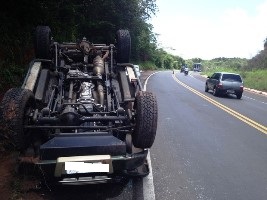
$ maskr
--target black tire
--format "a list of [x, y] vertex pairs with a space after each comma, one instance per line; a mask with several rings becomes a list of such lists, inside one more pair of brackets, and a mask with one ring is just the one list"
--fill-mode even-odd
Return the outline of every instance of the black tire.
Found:
[[209, 90], [207, 84], [205, 84], [205, 92], [208, 92]]
[[35, 34], [35, 50], [36, 58], [41, 59], [50, 59], [51, 57], [50, 47], [51, 43], [51, 29], [47, 26], [37, 26]]
[[157, 127], [158, 111], [156, 98], [152, 93], [143, 91], [138, 93], [136, 97], [135, 107], [136, 111], [136, 125], [135, 130], [132, 137], [133, 141], [133, 145], [138, 148], [150, 148], [153, 144], [155, 139]]
[[242, 97], [242, 93], [237, 93], [236, 95], [237, 99], [241, 99]]
[[117, 51], [117, 62], [120, 63], [129, 63], [130, 59], [131, 45], [131, 39], [130, 34], [128, 30], [118, 30], [116, 34], [116, 39], [117, 45], [116, 43]]
[[214, 96], [218, 96], [219, 94], [219, 92], [216, 86], [215, 86], [213, 90], [213, 94]]
[[22, 151], [26, 149], [27, 144], [26, 144], [28, 140], [26, 136], [26, 132], [23, 126], [29, 122], [27, 117], [31, 109], [35, 107], [35, 102], [33, 93], [29, 90], [18, 88], [12, 88], [6, 92], [0, 105], [0, 113], [2, 114], [0, 117], [2, 132], [5, 136], [5, 138], [9, 139], [11, 143], [15, 146], [16, 149]]

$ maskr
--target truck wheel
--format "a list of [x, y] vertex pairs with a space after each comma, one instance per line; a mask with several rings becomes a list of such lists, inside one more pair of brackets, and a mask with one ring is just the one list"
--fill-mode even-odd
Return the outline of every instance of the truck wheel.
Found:
[[0, 113], [2, 114], [0, 117], [1, 126], [2, 130], [2, 134], [4, 134], [5, 138], [9, 139], [11, 143], [15, 146], [16, 149], [22, 151], [26, 149], [27, 143], [26, 145], [27, 137], [27, 132], [24, 128], [24, 124], [29, 124], [29, 120], [28, 117], [31, 111], [35, 107], [35, 102], [33, 93], [29, 90], [18, 88], [12, 88], [6, 92], [0, 105]]
[[213, 90], [213, 96], [219, 96], [219, 92], [216, 86], [215, 86]]
[[153, 144], [155, 139], [157, 127], [157, 123], [158, 113], [156, 97], [151, 93], [142, 91], [137, 94], [136, 99], [135, 105], [136, 113], [136, 125], [135, 130], [132, 137], [134, 146], [138, 148], [150, 148]]
[[120, 63], [129, 63], [130, 58], [131, 44], [131, 39], [130, 34], [128, 30], [118, 30], [116, 34], [116, 39], [117, 43], [116, 48], [117, 46], [117, 62]]
[[35, 50], [36, 58], [43, 59], [50, 59], [51, 55], [50, 53], [51, 35], [51, 31], [49, 27], [47, 26], [37, 26], [35, 36]]

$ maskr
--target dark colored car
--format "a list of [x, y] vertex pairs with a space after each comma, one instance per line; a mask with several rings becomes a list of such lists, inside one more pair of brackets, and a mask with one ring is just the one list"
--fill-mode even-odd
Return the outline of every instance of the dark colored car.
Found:
[[185, 69], [186, 67], [187, 69], [187, 65], [183, 65], [180, 70], [180, 73], [183, 73]]
[[207, 81], [206, 79], [205, 88], [205, 92], [207, 92], [210, 90], [212, 90], [214, 96], [217, 96], [225, 94], [232, 94], [236, 95], [237, 99], [241, 99], [243, 92], [243, 81], [240, 75], [239, 74], [223, 72], [215, 72], [210, 78], [209, 75]]
[[19, 164], [31, 163], [45, 181], [64, 184], [76, 184], [97, 183], [118, 181], [129, 176], [137, 176], [142, 177], [149, 174], [149, 168], [146, 160], [148, 151], [155, 139], [157, 126], [157, 103], [156, 98], [152, 93], [144, 91], [133, 64], [129, 63], [131, 44], [130, 34], [128, 30], [118, 30], [115, 36], [117, 41], [113, 44], [93, 44], [84, 38], [80, 41], [59, 43], [52, 40], [50, 27], [46, 26], [38, 26], [36, 30], [35, 49], [36, 58], [30, 63], [28, 72], [22, 86], [18, 88], [12, 88], [6, 92], [0, 106], [0, 131], [20, 153]]

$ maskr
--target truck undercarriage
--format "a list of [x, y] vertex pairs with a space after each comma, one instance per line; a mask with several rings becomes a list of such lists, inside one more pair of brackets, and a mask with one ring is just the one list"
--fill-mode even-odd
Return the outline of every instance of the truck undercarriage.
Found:
[[157, 123], [157, 105], [156, 98], [152, 93], [144, 91], [137, 75], [133, 64], [129, 63], [131, 40], [129, 30], [119, 30], [116, 34], [116, 43], [108, 45], [91, 43], [85, 38], [75, 43], [58, 43], [52, 40], [50, 27], [45, 26], [38, 26], [36, 30], [35, 50], [36, 58], [30, 64], [28, 72], [21, 88], [11, 88], [5, 95], [0, 106], [1, 133], [9, 140], [20, 153], [20, 163], [33, 163], [45, 178], [62, 184], [83, 183], [95, 183], [115, 181], [120, 177], [131, 176], [146, 176], [149, 172], [146, 161], [148, 150], [153, 144], [156, 135]]

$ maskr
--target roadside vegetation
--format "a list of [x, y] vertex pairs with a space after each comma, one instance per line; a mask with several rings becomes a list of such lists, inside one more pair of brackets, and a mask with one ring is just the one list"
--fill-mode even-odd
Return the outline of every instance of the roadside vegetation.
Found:
[[252, 88], [258, 90], [267, 92], [267, 70], [265, 69], [266, 70], [262, 70], [248, 71], [240, 72], [240, 74], [244, 77], [245, 87]]
[[245, 86], [266, 91], [267, 49], [267, 40], [263, 41], [265, 49], [261, 51], [251, 59], [237, 58], [215, 58], [211, 60], [204, 60], [197, 58], [186, 60], [179, 56], [173, 55], [169, 53], [163, 48], [159, 47], [157, 40], [157, 34], [153, 32], [153, 26], [147, 22], [158, 10], [155, 0], [132, 0], [134, 1], [122, 0], [119, 3], [115, 0], [93, 1], [73, 0], [54, 1], [50, 0], [45, 1], [41, 0], [30, 1], [26, 0], [17, 1], [11, 0], [6, 2], [4, 7], [1, 8], [0, 17], [1, 18], [0, 31], [0, 101], [6, 89], [21, 85], [27, 70], [28, 64], [34, 57], [33, 43], [34, 37], [34, 30], [37, 25], [46, 25], [50, 26], [55, 40], [60, 42], [81, 40], [84, 35], [90, 42], [97, 43], [114, 43], [115, 39], [115, 34], [118, 29], [127, 29], [131, 32], [132, 41], [131, 62], [140, 65], [141, 70], [165, 70], [180, 69], [182, 65], [186, 64], [191, 68], [194, 62], [201, 62], [203, 66], [203, 73], [210, 74], [215, 71], [229, 71], [239, 73], [242, 75], [245, 81]]
[[157, 55], [157, 51], [156, 37], [152, 30], [152, 25], [147, 22], [149, 18], [157, 12], [156, 0], [134, 0], [130, 1], [126, 0], [107, 0], [99, 1], [67, 0], [58, 1], [50, 0], [23, 0], [17, 1], [15, 0], [5, 1], [5, 6], [0, 7], [0, 17], [1, 21], [0, 26], [0, 91], [2, 91], [21, 84], [29, 63], [34, 57], [33, 43], [35, 27], [39, 25], [46, 25], [50, 27], [52, 31], [54, 39], [59, 42], [80, 40], [85, 36], [91, 43], [103, 43], [110, 44], [115, 42], [116, 31], [120, 29], [129, 29], [132, 41], [131, 56], [133, 63], [138, 63], [155, 62]]

